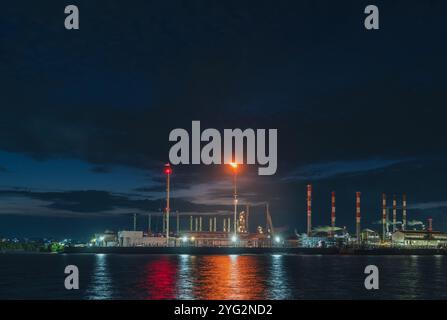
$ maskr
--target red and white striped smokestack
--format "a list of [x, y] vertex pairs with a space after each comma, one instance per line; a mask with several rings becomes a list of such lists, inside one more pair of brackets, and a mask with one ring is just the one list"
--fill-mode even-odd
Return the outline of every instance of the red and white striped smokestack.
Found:
[[387, 221], [386, 204], [386, 194], [384, 193], [382, 193], [382, 223], [383, 229], [382, 236], [384, 241], [386, 237], [386, 227]]
[[361, 193], [360, 192], [356, 192], [356, 232], [357, 240], [360, 244], [360, 239], [361, 227], [360, 222], [361, 222], [360, 203], [360, 197]]
[[402, 196], [402, 230], [405, 230], [406, 228], [407, 219], [406, 212], [407, 206], [406, 195], [405, 192]]
[[397, 203], [396, 196], [394, 193], [393, 198], [393, 232], [397, 231], [396, 230], [397, 224], [396, 226], [397, 220]]
[[311, 234], [311, 227], [312, 229], [311, 222], [311, 217], [312, 209], [311, 211], [312, 193], [312, 187], [309, 183], [307, 186], [307, 235], [310, 236]]
[[331, 230], [331, 235], [335, 234], [334, 233], [334, 231], [336, 220], [336, 208], [335, 191], [332, 191], [331, 194]]
[[428, 231], [431, 232], [433, 231], [432, 224], [433, 219], [432, 218], [428, 218]]

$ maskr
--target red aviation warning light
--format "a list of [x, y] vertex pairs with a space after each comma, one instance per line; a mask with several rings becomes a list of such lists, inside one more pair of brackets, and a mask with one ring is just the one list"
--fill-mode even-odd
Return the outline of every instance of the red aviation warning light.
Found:
[[169, 163], [167, 163], [168, 164], [165, 164], [164, 168], [164, 172], [167, 176], [168, 175], [172, 174], [172, 169]]

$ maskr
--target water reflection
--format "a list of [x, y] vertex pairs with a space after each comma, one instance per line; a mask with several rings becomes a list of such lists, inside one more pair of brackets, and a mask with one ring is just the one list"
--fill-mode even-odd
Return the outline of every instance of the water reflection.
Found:
[[178, 299], [194, 299], [193, 290], [194, 285], [194, 281], [192, 275], [192, 267], [194, 267], [196, 258], [195, 256], [187, 255], [180, 255], [178, 263], [177, 281], [177, 285]]
[[262, 299], [267, 298], [266, 276], [262, 270], [266, 270], [260, 265], [259, 257], [234, 255], [204, 256], [178, 255], [180, 256], [160, 256], [155, 260], [145, 264], [144, 275], [139, 285], [145, 292], [144, 297], [148, 299]]
[[[430, 298], [444, 295], [438, 288], [443, 288], [446, 284], [445, 257], [352, 257], [273, 255], [218, 255], [214, 256], [202, 255], [197, 256], [187, 255], [161, 255], [137, 258], [134, 262], [133, 273], [128, 273], [138, 278], [135, 294], [140, 298], [152, 299], [283, 299], [317, 298], [330, 299], [366, 299], [389, 298], [395, 299]], [[380, 270], [380, 290], [376, 292], [366, 291], [363, 285], [365, 265], [376, 264]], [[93, 286], [96, 297], [107, 297], [108, 288], [104, 286], [111, 281], [103, 281], [103, 288], [97, 284]], [[102, 272], [102, 278], [106, 277], [106, 269], [98, 258], [96, 270]], [[95, 279], [101, 278], [99, 273]], [[123, 284], [116, 281], [116, 285]], [[138, 261], [144, 262], [138, 265]]]
[[404, 299], [414, 299], [418, 294], [421, 278], [420, 280], [420, 275], [418, 271], [420, 263], [420, 257], [416, 255], [411, 255], [409, 261], [409, 267], [402, 276], [402, 283], [407, 290], [401, 294]]
[[284, 261], [285, 257], [282, 255], [271, 255], [271, 265], [269, 275], [269, 282], [268, 280], [269, 290], [268, 295], [270, 299], [278, 300], [279, 299], [287, 299], [290, 293], [289, 292], [290, 290], [287, 284], [287, 277], [286, 270], [284, 266]]
[[94, 269], [92, 275], [89, 287], [87, 290], [87, 299], [112, 299], [112, 279], [110, 276], [108, 265], [108, 258], [106, 254], [102, 254], [95, 255]]
[[193, 275], [195, 279], [194, 296], [200, 299], [260, 299], [265, 298], [265, 288], [264, 278], [260, 272], [262, 269], [259, 265], [259, 259], [249, 256], [229, 255], [231, 256], [201, 256]]
[[176, 293], [177, 265], [172, 256], [162, 256], [150, 262], [145, 266], [143, 282], [141, 286], [146, 292], [146, 298], [155, 300], [166, 299], [176, 299]]

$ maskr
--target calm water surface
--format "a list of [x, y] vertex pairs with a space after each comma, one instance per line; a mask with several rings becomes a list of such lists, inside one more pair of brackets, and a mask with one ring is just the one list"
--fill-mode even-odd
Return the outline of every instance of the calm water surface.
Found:
[[[447, 256], [368, 256], [238, 255], [195, 256], [187, 255], [143, 255], [85, 254], [55, 255], [51, 254], [0, 254], [0, 299], [417, 299], [447, 299]], [[380, 272], [380, 289], [375, 291], [364, 290], [364, 267], [370, 264], [378, 265]], [[65, 290], [64, 285], [64, 267], [70, 264], [78, 266], [80, 273], [80, 290]]]

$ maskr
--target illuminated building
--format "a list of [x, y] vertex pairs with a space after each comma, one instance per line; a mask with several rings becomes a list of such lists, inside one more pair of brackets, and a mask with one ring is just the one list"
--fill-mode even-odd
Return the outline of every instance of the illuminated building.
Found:
[[156, 246], [166, 246], [166, 238], [162, 237], [145, 237], [142, 231], [118, 231], [118, 245], [121, 247]]
[[400, 230], [392, 234], [392, 244], [395, 246], [425, 247], [447, 247], [447, 234], [439, 231], [419, 230], [408, 230], [404, 231]]
[[94, 239], [90, 242], [96, 246], [107, 247], [111, 247], [116, 246], [117, 242], [117, 237], [116, 233], [112, 231], [107, 230], [103, 233], [99, 234], [95, 234]]
[[361, 243], [365, 245], [370, 245], [379, 244], [381, 240], [380, 237], [379, 233], [373, 230], [369, 229], [365, 229], [361, 231], [360, 237]]

